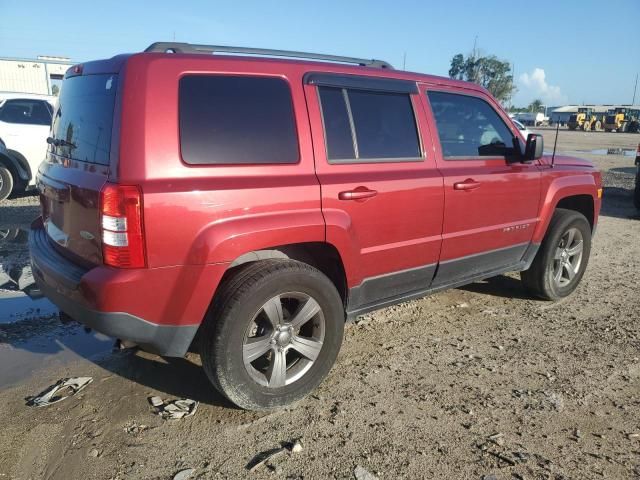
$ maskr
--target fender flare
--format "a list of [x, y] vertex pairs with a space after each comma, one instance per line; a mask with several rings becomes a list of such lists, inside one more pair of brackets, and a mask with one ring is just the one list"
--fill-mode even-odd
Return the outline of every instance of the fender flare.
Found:
[[187, 263], [192, 264], [231, 263], [247, 253], [263, 250], [269, 250], [279, 246], [316, 242], [325, 242], [325, 226], [321, 211], [317, 209], [299, 210], [257, 214], [231, 218], [213, 222], [205, 226], [197, 235], [188, 254]]
[[542, 200], [540, 211], [540, 220], [534, 232], [533, 239], [533, 243], [541, 243], [546, 233], [554, 212], [558, 204], [562, 199], [573, 196], [582, 195], [587, 195], [591, 196], [594, 203], [594, 215], [597, 215], [598, 211], [596, 207], [598, 204], [598, 188], [595, 181], [595, 177], [589, 173], [582, 175], [576, 175], [564, 176], [554, 179], [547, 188], [546, 195]]
[[14, 177], [14, 180], [22, 182], [26, 184], [30, 181], [31, 177], [29, 166], [21, 155], [17, 152], [7, 149], [0, 152], [0, 164], [4, 164], [11, 172]]
[[14, 150], [7, 149], [8, 155], [13, 158], [17, 165], [18, 173], [21, 179], [27, 183], [33, 178], [33, 174], [30, 166], [28, 162], [24, 156], [20, 153]]

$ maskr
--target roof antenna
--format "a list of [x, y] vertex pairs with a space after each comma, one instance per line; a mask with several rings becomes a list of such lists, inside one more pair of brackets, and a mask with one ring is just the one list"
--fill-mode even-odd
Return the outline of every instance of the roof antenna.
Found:
[[560, 122], [558, 119], [557, 124], [556, 133], [555, 137], [554, 144], [553, 152], [551, 162], [551, 168], [555, 167], [554, 166], [556, 150], [558, 137], [559, 133]]

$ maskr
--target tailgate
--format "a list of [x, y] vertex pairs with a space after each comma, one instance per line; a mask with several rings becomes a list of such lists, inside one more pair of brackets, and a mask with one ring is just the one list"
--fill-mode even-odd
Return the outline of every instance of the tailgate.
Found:
[[94, 265], [102, 263], [102, 252], [100, 204], [100, 191], [109, 178], [112, 144], [112, 135], [117, 82], [117, 74], [96, 74], [73, 76], [64, 80], [58, 106], [54, 114], [49, 148], [46, 159], [41, 165], [37, 180], [41, 201], [44, 226], [49, 237], [61, 254], [85, 264]]

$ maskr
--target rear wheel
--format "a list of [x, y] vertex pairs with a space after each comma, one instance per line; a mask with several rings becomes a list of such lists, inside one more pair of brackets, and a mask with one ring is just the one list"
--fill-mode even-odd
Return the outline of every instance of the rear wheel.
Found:
[[332, 282], [318, 270], [306, 264], [289, 260], [266, 260], [252, 263], [241, 267], [228, 278], [214, 302], [205, 322], [201, 340], [201, 353], [203, 366], [209, 378], [219, 391], [240, 408], [254, 410], [265, 410], [283, 407], [303, 398], [318, 385], [329, 372], [336, 359], [342, 341], [345, 318], [342, 300]]
[[558, 300], [571, 294], [577, 287], [583, 276], [586, 269], [590, 253], [591, 241], [591, 230], [588, 220], [581, 214], [571, 210], [557, 209], [554, 214], [549, 226], [547, 233], [529, 270], [521, 272], [521, 278], [526, 288], [535, 296], [548, 300]]
[[1, 201], [9, 197], [13, 189], [13, 177], [10, 171], [4, 166], [0, 165], [0, 201]]

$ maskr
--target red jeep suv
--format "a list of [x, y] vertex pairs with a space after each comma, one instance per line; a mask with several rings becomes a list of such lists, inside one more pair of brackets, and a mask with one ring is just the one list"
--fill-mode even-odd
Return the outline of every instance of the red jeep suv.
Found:
[[232, 402], [246, 409], [269, 409], [289, 404], [305, 396], [329, 373], [341, 345], [345, 320], [370, 311], [510, 271], [521, 271], [524, 284], [535, 296], [554, 300], [573, 292], [585, 272], [601, 203], [601, 177], [589, 161], [544, 154], [542, 136], [523, 138], [495, 99], [481, 86], [451, 79], [393, 70], [387, 62], [295, 52], [157, 42], [144, 52], [76, 65], [67, 72], [54, 118], [47, 156], [37, 175], [43, 215], [33, 223], [30, 238], [33, 273], [41, 289], [66, 314], [92, 328], [165, 356], [184, 356], [196, 338], [205, 371], [216, 388]]

